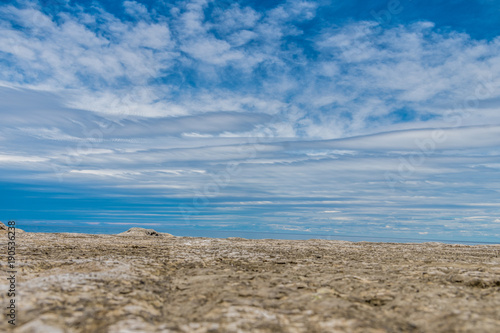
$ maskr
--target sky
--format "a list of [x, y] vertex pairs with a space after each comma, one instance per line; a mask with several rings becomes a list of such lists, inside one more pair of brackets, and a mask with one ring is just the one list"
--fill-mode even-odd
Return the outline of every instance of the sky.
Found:
[[109, 232], [140, 226], [177, 234], [209, 235], [220, 231], [230, 236], [280, 238], [380, 239], [471, 242], [499, 242], [500, 230], [500, 1], [486, 0], [413, 1], [409, 0], [369, 1], [121, 1], [19, 0], [0, 3], [0, 221], [16, 220], [19, 227], [28, 231]]

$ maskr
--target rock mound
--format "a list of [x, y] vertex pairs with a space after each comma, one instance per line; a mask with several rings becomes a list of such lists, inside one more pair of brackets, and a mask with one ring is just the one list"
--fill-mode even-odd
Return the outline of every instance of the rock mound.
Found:
[[141, 236], [152, 236], [157, 237], [162, 236], [173, 237], [173, 235], [166, 233], [160, 233], [156, 231], [153, 229], [148, 229], [137, 227], [133, 227], [128, 230], [124, 232], [118, 234], [118, 236], [136, 236], [134, 237]]
[[[7, 226], [3, 223], [0, 221], [0, 232], [5, 232], [5, 234], [8, 230], [8, 226]], [[16, 233], [23, 233], [25, 232], [21, 229], [16, 228], [16, 230], [15, 228]]]

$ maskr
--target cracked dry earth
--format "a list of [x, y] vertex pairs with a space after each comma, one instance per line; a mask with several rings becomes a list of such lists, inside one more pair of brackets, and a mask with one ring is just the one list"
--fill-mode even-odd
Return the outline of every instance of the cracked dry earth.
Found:
[[[17, 260], [18, 276], [16, 302], [18, 309], [17, 324], [13, 332], [325, 332], [500, 332], [500, 246], [445, 245], [436, 243], [410, 244], [351, 242], [320, 240], [295, 241], [289, 240], [259, 240], [174, 237], [167, 234], [136, 236], [25, 233], [17, 235]], [[5, 316], [0, 325], [0, 331], [10, 331]], [[2, 305], [8, 302], [6, 293], [1, 292]], [[0, 282], [2, 290], [8, 289], [4, 279]], [[6, 260], [2, 257], [2, 266], [4, 273]]]

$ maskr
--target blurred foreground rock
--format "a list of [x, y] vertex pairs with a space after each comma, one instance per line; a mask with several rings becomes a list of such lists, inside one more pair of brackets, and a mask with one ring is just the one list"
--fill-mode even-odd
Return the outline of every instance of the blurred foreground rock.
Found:
[[[22, 233], [17, 238], [17, 289], [18, 321], [15, 332], [275, 332], [500, 332], [500, 246], [445, 245], [436, 243], [402, 244], [315, 240], [301, 241], [191, 238], [156, 236], [149, 231], [135, 229], [127, 234], [133, 237], [107, 235]], [[1, 304], [6, 304], [7, 280], [1, 279]], [[7, 333], [10, 329], [4, 316], [0, 324], [0, 331]], [[2, 272], [6, 270], [6, 258], [2, 252]]]

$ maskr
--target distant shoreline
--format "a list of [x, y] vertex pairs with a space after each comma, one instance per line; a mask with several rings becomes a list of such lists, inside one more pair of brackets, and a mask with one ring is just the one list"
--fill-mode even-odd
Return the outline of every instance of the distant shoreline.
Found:
[[[62, 227], [44, 226], [32, 228], [34, 226], [23, 226], [24, 232], [37, 233], [74, 233], [94, 235], [115, 235], [125, 231], [132, 227], [140, 227], [151, 228], [161, 233], [166, 232], [178, 237], [224, 238], [237, 237], [248, 239], [303, 240], [315, 239], [357, 242], [390, 243], [434, 243], [453, 244], [476, 245], [498, 245], [500, 242], [475, 240], [431, 239], [424, 238], [371, 236], [356, 235], [307, 233], [299, 233], [268, 231], [232, 230], [199, 229], [179, 228], [161, 228], [155, 229], [155, 226], [142, 226], [139, 224], [136, 225], [103, 227], [91, 226], [80, 226]], [[76, 231], [73, 229], [81, 229]]]

